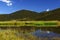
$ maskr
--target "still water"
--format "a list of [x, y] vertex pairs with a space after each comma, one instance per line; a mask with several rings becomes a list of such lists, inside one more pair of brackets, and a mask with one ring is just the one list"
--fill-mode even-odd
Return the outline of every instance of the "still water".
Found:
[[[48, 30], [41, 30], [41, 29], [35, 30], [35, 31], [32, 31], [32, 32], [30, 31], [29, 33], [28, 30], [26, 30], [25, 28], [2, 28], [2, 29], [0, 29], [0, 39], [4, 38], [3, 39], [5, 39], [6, 38], [6, 40], [7, 40], [7, 38], [9, 38], [8, 40], [11, 39], [12, 40], [12, 35], [14, 40], [16, 39], [17, 40], [19, 38], [19, 40], [21, 40], [21, 38], [25, 40], [60, 40], [60, 34], [57, 33], [54, 33], [53, 31], [48, 31]], [[2, 36], [1, 36], [2, 35]], [[2, 37], [2, 38], [1, 38]]]
[[50, 31], [47, 31], [37, 30], [34, 32], [31, 33], [38, 38], [40, 39], [38, 40], [60, 40], [60, 34], [55, 33]]
[[34, 32], [32, 32], [32, 34], [38, 37], [60, 37], [60, 34], [55, 33], [50, 31], [47, 31], [37, 30]]

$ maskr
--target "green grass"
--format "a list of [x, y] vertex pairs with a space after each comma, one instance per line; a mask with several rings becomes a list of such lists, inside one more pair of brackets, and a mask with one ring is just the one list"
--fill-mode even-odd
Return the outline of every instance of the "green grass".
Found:
[[3, 21], [5, 22], [0, 22], [0, 26], [48, 26], [46, 27], [51, 26], [58, 26], [58, 21]]

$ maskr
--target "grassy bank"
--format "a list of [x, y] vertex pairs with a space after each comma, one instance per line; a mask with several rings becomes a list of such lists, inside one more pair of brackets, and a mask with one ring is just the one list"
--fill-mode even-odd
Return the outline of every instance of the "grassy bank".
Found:
[[11, 27], [14, 26], [18, 27], [23, 26], [30, 26], [43, 27], [50, 27], [48, 26], [53, 27], [60, 26], [60, 22], [58, 21], [0, 21], [0, 26], [4, 27], [5, 26]]

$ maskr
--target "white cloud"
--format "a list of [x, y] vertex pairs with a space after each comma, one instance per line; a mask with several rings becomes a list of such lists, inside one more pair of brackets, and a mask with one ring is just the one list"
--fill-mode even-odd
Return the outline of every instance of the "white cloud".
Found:
[[49, 9], [45, 10], [48, 11], [49, 11]]
[[7, 3], [7, 6], [11, 6], [13, 4], [11, 3]]
[[10, 0], [0, 0], [1, 2], [5, 2], [7, 6], [11, 6], [12, 5], [12, 1]]

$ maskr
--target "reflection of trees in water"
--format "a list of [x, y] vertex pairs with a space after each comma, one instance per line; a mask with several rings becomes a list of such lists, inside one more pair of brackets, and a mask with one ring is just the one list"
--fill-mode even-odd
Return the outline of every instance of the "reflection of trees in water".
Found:
[[41, 27], [40, 29], [42, 30], [51, 31], [55, 33], [59, 33], [60, 35], [60, 27]]
[[22, 27], [0, 27], [0, 29], [12, 29], [13, 30], [14, 29], [20, 31], [18, 32], [22, 31], [20, 30], [30, 32], [35, 31], [40, 29], [41, 30], [45, 30], [43, 31], [47, 30], [45, 31], [51, 31], [56, 33], [60, 33], [60, 27], [39, 27], [27, 26], [22, 26], [24, 27], [20, 26]]
[[33, 32], [35, 30], [34, 27], [26, 26], [22, 26], [20, 27], [0, 27], [0, 29], [5, 30], [7, 29], [16, 30], [19, 32], [23, 31], [22, 32], [24, 33], [26, 32], [30, 33], [28, 32]]

